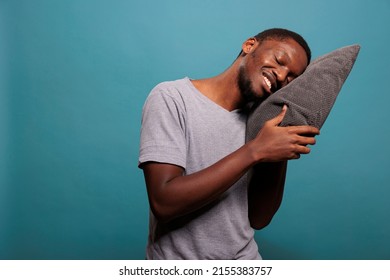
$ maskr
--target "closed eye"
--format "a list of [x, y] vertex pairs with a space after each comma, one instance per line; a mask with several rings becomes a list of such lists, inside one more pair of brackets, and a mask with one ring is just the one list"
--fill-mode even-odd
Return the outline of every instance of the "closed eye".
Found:
[[275, 61], [280, 65], [282, 65], [281, 61], [279, 60], [277, 56], [275, 56]]

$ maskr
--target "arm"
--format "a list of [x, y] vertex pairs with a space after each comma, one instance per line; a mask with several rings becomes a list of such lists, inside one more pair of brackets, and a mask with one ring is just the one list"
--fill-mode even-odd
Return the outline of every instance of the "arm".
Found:
[[174, 218], [191, 212], [198, 209], [217, 198], [221, 194], [233, 185], [247, 171], [254, 161], [248, 146], [243, 147], [209, 167], [195, 173], [189, 175], [183, 176], [183, 168], [175, 165], [160, 163], [148, 162], [143, 165], [144, 174], [151, 208], [156, 218], [162, 221], [168, 221]]
[[280, 161], [282, 162], [268, 163], [261, 163], [253, 167], [252, 176], [249, 183], [248, 194], [248, 202], [249, 218], [251, 226], [256, 229], [260, 229], [266, 227], [271, 221], [274, 215], [280, 207], [283, 195], [285, 181], [287, 168], [287, 161]]
[[299, 154], [306, 154], [311, 151], [306, 145], [315, 143], [314, 137], [307, 137], [301, 135], [310, 134], [315, 135], [319, 133], [318, 129], [309, 126], [281, 127], [278, 126], [284, 117], [287, 107], [284, 107], [281, 113], [276, 117], [266, 123], [256, 138], [246, 144], [236, 151], [207, 168], [195, 173], [183, 176], [183, 169], [175, 165], [151, 162], [148, 162], [142, 165], [144, 172], [151, 208], [157, 219], [165, 222], [196, 210], [216, 199], [221, 194], [229, 188], [255, 164], [262, 162], [275, 162], [290, 159], [299, 158]]

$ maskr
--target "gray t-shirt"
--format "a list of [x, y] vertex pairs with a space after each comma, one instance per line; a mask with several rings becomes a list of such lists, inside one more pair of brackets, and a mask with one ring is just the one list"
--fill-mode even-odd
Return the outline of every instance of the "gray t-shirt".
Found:
[[[242, 146], [245, 141], [246, 116], [238, 110], [230, 112], [213, 102], [197, 90], [188, 77], [177, 81], [161, 83], [154, 88], [147, 99], [143, 108], [139, 164], [150, 161], [173, 164], [183, 167], [186, 175], [199, 171], [213, 164]], [[147, 259], [260, 259], [257, 245], [254, 239], [254, 231], [250, 225], [248, 217], [247, 186], [247, 176], [245, 175], [217, 199], [203, 208], [167, 223], [159, 223], [151, 212], [147, 250]]]

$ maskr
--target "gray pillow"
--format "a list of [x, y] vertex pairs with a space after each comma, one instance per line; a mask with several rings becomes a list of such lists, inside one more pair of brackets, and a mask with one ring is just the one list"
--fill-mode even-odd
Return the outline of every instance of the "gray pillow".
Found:
[[[352, 45], [347, 47], [341, 48], [316, 59], [308, 66], [304, 73], [283, 88], [273, 94], [264, 101], [250, 113], [247, 123], [246, 141], [253, 140], [266, 121], [278, 115], [281, 111], [284, 104], [288, 104], [288, 109], [280, 126], [303, 125], [310, 125], [319, 128], [323, 125], [329, 113], [344, 82], [348, 76], [353, 66], [360, 49], [359, 45]], [[262, 189], [264, 193], [269, 193], [269, 189], [272, 189], [275, 182], [284, 183], [285, 175], [281, 170], [285, 170], [285, 162], [268, 162], [255, 165], [249, 172], [249, 199], [253, 196], [253, 192], [258, 192]], [[265, 209], [263, 214], [266, 221], [260, 226], [256, 225], [259, 228], [266, 226], [271, 220], [280, 205], [283, 193], [283, 187], [276, 195], [276, 204], [267, 207], [273, 207], [273, 209]]]
[[252, 111], [247, 120], [247, 125], [246, 140], [248, 141], [256, 137], [256, 136], [266, 121], [278, 115], [281, 111], [284, 104], [288, 104], [288, 110], [280, 126], [303, 125], [310, 125], [319, 128], [323, 125], [329, 113], [344, 82], [348, 76], [353, 66], [360, 49], [360, 45], [353, 45], [341, 48], [320, 57], [310, 63], [305, 72], [286, 86], [273, 94]]

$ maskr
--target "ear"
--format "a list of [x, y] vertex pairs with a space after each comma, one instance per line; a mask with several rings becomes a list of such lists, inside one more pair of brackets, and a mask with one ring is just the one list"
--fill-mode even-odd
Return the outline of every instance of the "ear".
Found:
[[255, 50], [258, 44], [258, 42], [256, 38], [252, 37], [248, 39], [242, 44], [242, 51], [245, 55], [250, 53], [254, 51]]

